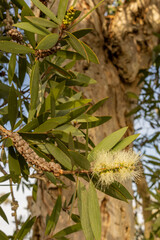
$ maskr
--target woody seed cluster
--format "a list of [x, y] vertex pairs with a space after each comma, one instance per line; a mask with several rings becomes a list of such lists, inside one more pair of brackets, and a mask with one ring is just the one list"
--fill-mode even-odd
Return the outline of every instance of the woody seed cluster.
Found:
[[61, 47], [60, 43], [59, 42], [57, 45], [49, 49], [43, 50], [38, 49], [38, 50], [35, 51], [35, 57], [38, 59], [46, 57], [53, 54], [62, 48]]
[[11, 29], [6, 33], [11, 36], [12, 40], [16, 41], [20, 43], [23, 41], [23, 35], [16, 29]]
[[44, 171], [53, 172], [55, 176], [59, 176], [61, 173], [61, 167], [59, 164], [52, 162], [45, 162], [47, 161], [43, 158], [39, 157], [29, 145], [18, 133], [14, 133], [7, 130], [0, 125], [0, 133], [3, 137], [6, 136], [10, 137], [14, 144], [14, 145], [19, 153], [24, 157], [29, 164], [34, 165], [40, 170]]

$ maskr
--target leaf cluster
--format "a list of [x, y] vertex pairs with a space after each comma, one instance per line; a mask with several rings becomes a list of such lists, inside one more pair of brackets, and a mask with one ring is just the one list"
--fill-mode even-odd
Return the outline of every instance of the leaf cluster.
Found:
[[[59, 195], [53, 208], [51, 215], [46, 217], [46, 236], [56, 239], [67, 239], [68, 235], [82, 229], [86, 239], [101, 239], [101, 225], [99, 205], [96, 192], [96, 188], [113, 197], [126, 202], [133, 198], [125, 187], [120, 183], [116, 182], [108, 186], [100, 186], [96, 177], [92, 177], [89, 172], [93, 158], [95, 152], [103, 150], [122, 150], [138, 137], [135, 135], [120, 140], [128, 128], [123, 128], [113, 133], [107, 137], [95, 147], [88, 133], [91, 128], [96, 127], [110, 120], [111, 116], [98, 116], [94, 113], [107, 101], [107, 98], [101, 100], [94, 105], [91, 99], [87, 99], [79, 89], [96, 83], [94, 79], [84, 74], [74, 71], [73, 68], [77, 61], [85, 61], [99, 64], [97, 57], [90, 47], [84, 43], [81, 39], [91, 31], [91, 29], [82, 29], [75, 31], [71, 30], [97, 7], [104, 1], [102, 1], [87, 14], [81, 17], [79, 10], [75, 10], [76, 16], [71, 23], [64, 28], [63, 22], [68, 6], [68, 1], [60, 0], [57, 15], [54, 15], [53, 12], [38, 0], [31, 0], [39, 9], [43, 13], [43, 17], [36, 17], [32, 11], [23, 0], [12, 0], [13, 6], [11, 13], [15, 22], [14, 27], [18, 28], [23, 35], [23, 40], [20, 42], [7, 35], [4, 29], [4, 35], [0, 40], [0, 71], [4, 73], [3, 78], [0, 82], [0, 97], [1, 101], [0, 110], [1, 119], [0, 124], [13, 131], [17, 131], [36, 153], [39, 157], [44, 158], [47, 162], [54, 161], [60, 164], [61, 168], [66, 171], [79, 170], [78, 176], [70, 175], [65, 176], [75, 183], [75, 191], [72, 196], [70, 203], [63, 203], [61, 195]], [[26, 160], [19, 153], [15, 147], [11, 139], [2, 137], [1, 141], [2, 145], [1, 158], [4, 168], [9, 164], [9, 172], [3, 171], [3, 176], [0, 177], [0, 182], [10, 181], [11, 192], [12, 194], [12, 182], [18, 185], [30, 185], [29, 180], [32, 174], [39, 174], [39, 170], [33, 166], [29, 166]], [[30, 230], [36, 219], [29, 217], [22, 226], [18, 226], [16, 231], [12, 237], [6, 235], [4, 232], [0, 231], [0, 239], [23, 239]], [[73, 221], [75, 223], [55, 234], [55, 229], [60, 215], [62, 211], [66, 211]], [[44, 171], [42, 175], [58, 187], [66, 187], [59, 177]], [[72, 213], [73, 206], [76, 198], [78, 202], [79, 215]], [[9, 221], [1, 207], [0, 210], [0, 216], [7, 222]], [[33, 186], [33, 199], [36, 201], [37, 184]], [[89, 187], [84, 186], [81, 181], [82, 178], [89, 182]], [[9, 193], [1, 197], [2, 202], [11, 194]], [[88, 175], [81, 173], [81, 170], [88, 170]], [[21, 22], [19, 19], [19, 14], [21, 17]]]

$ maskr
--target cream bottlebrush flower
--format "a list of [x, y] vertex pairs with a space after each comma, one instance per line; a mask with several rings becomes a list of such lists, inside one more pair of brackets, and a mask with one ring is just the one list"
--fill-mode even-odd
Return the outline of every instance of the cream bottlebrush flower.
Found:
[[95, 159], [97, 159], [93, 162], [92, 169], [93, 175], [99, 176], [99, 180], [103, 186], [103, 184], [109, 185], [115, 181], [121, 182], [125, 182], [125, 181], [130, 179], [137, 178], [140, 176], [140, 170], [137, 166], [140, 160], [140, 155], [136, 153], [131, 149], [129, 151], [125, 151], [125, 150], [113, 152], [109, 152], [102, 151], [97, 153]]

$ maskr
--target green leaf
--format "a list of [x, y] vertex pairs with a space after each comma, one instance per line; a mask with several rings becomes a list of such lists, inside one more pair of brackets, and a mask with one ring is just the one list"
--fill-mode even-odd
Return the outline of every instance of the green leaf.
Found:
[[[69, 134], [68, 141], [68, 149], [75, 151], [75, 149], [72, 133], [71, 135], [71, 131]], [[74, 162], [74, 161], [73, 160], [73, 162]]]
[[50, 21], [47, 19], [39, 17], [29, 16], [25, 16], [25, 18], [34, 24], [39, 25], [45, 27], [52, 28], [56, 28], [59, 26], [57, 24], [51, 21]]
[[8, 115], [10, 122], [12, 130], [13, 130], [15, 124], [17, 119], [18, 113], [18, 107], [17, 96], [16, 91], [14, 87], [14, 85], [12, 85], [12, 87], [10, 89], [8, 101]]
[[9, 238], [8, 238], [6, 234], [5, 236], [5, 233], [0, 230], [0, 239], [3, 240], [9, 240]]
[[128, 127], [125, 127], [111, 134], [105, 138], [90, 152], [88, 156], [88, 159], [90, 162], [94, 160], [94, 157], [97, 152], [100, 151], [104, 150], [107, 151], [114, 147], [122, 137], [125, 133], [126, 132]]
[[84, 37], [84, 36], [89, 33], [94, 29], [88, 28], [84, 29], [81, 29], [71, 33], [75, 36], [75, 37], [79, 39], [80, 38]]
[[122, 150], [129, 145], [131, 144], [129, 143], [131, 143], [141, 134], [134, 134], [136, 135], [132, 135], [127, 137], [123, 139], [119, 142], [113, 147], [112, 151], [117, 151]]
[[72, 33], [68, 32], [67, 31], [67, 35], [70, 37], [65, 40], [70, 44], [73, 49], [74, 49], [88, 61], [89, 61], [88, 56], [86, 52], [84, 47], [80, 41], [80, 40], [77, 39]]
[[22, 226], [21, 228], [14, 238], [14, 240], [23, 240], [24, 238], [28, 233], [31, 229], [36, 219], [36, 217], [34, 217], [30, 219], [30, 217], [29, 217]]
[[32, 68], [32, 70], [30, 80], [30, 93], [31, 97], [30, 106], [28, 122], [30, 122], [34, 116], [34, 115], [36, 111], [38, 99], [39, 85], [40, 76], [39, 69], [39, 63], [37, 60], [35, 64]]
[[121, 195], [122, 193], [124, 197], [129, 200], [133, 200], [133, 197], [124, 186], [120, 183], [115, 181], [112, 185], [112, 187], [118, 191], [120, 191]]
[[20, 54], [34, 53], [35, 51], [32, 49], [24, 45], [19, 44], [11, 41], [0, 41], [0, 50], [11, 53]]
[[8, 147], [7, 148], [11, 146], [13, 146], [13, 141], [9, 138], [7, 138], [3, 141], [4, 147]]
[[93, 62], [94, 63], [99, 64], [99, 61], [96, 55], [90, 47], [84, 43], [85, 42], [80, 41], [84, 48], [88, 56], [89, 61]]
[[73, 73], [76, 75], [75, 81], [86, 84], [86, 86], [89, 84], [93, 84], [97, 83], [96, 80], [95, 80], [92, 78], [91, 78], [88, 76], [84, 74], [77, 72], [74, 71]]
[[90, 164], [86, 157], [79, 153], [74, 151], [69, 150], [69, 152], [70, 154], [77, 166], [81, 167], [83, 169], [89, 170], [90, 168]]
[[18, 158], [19, 163], [22, 175], [26, 181], [28, 181], [29, 169], [28, 165], [23, 156], [21, 155], [19, 155]]
[[57, 199], [51, 215], [48, 220], [45, 231], [45, 235], [47, 235], [52, 231], [50, 230], [54, 231], [55, 228], [59, 218], [61, 210], [62, 204], [61, 200], [61, 196], [59, 195]]
[[1, 177], [0, 178], [0, 183], [8, 180], [12, 177], [10, 176], [12, 175], [8, 174], [6, 175], [5, 175]]
[[136, 96], [138, 95], [133, 92], [128, 92], [130, 91], [126, 92], [126, 94], [129, 98], [133, 99], [137, 99], [138, 101], [139, 97], [140, 96]]
[[61, 24], [62, 24], [62, 19], [63, 21], [67, 8], [68, 4], [68, 0], [63, 1], [65, 0], [61, 0], [59, 1], [58, 10], [58, 18]]
[[12, 179], [14, 183], [20, 183], [20, 179], [19, 177], [21, 173], [20, 168], [19, 162], [15, 153], [13, 147], [9, 147], [9, 168], [11, 176]]
[[158, 217], [155, 221], [153, 225], [153, 230], [156, 231], [159, 229], [160, 225], [160, 217]]
[[49, 49], [53, 47], [57, 42], [59, 38], [59, 35], [55, 33], [51, 34], [49, 34], [40, 41], [36, 48], [37, 49]]
[[7, 158], [6, 153], [4, 148], [2, 148], [1, 151], [1, 160], [3, 163], [5, 165], [7, 161]]
[[51, 130], [62, 124], [66, 123], [69, 119], [69, 116], [65, 116], [61, 117], [57, 117], [49, 119], [42, 124], [38, 126], [35, 130], [36, 133], [41, 132], [46, 132]]
[[1, 204], [7, 199], [10, 194], [11, 193], [6, 193], [8, 194], [4, 194], [4, 195], [0, 197], [0, 204]]
[[83, 106], [88, 103], [91, 102], [91, 99], [79, 99], [81, 100], [69, 101], [68, 102], [61, 104], [57, 105], [56, 108], [58, 110], [72, 109], [75, 108], [82, 106]]
[[33, 185], [32, 190], [32, 197], [35, 202], [36, 202], [37, 198], [37, 193], [38, 189], [37, 182]]
[[67, 134], [66, 138], [67, 136], [67, 143], [68, 141], [69, 133], [73, 134], [72, 135], [72, 136], [83, 137], [84, 135], [82, 132], [72, 125], [70, 124], [65, 124], [61, 126], [56, 128], [56, 129], [51, 132], [55, 135], [57, 132], [57, 135], [59, 131], [59, 133], [61, 132], [62, 136], [64, 132], [65, 133]]
[[77, 190], [78, 198], [78, 206], [80, 217], [82, 227], [86, 240], [89, 240], [94, 239], [93, 233], [92, 230], [90, 223], [89, 214], [89, 201], [87, 192], [84, 185], [80, 182], [78, 184], [78, 192]]
[[[125, 187], [121, 184], [117, 182], [115, 182], [108, 186], [103, 185], [99, 184], [101, 183], [97, 184], [99, 179], [97, 177], [93, 177], [92, 180], [93, 183], [97, 189], [112, 197], [120, 200], [126, 202], [128, 202], [127, 199], [133, 199], [132, 197]], [[127, 198], [126, 198], [123, 192], [125, 191], [125, 195], [127, 191]]]
[[56, 185], [56, 177], [52, 174], [54, 173], [48, 172], [44, 172], [44, 174], [52, 183]]
[[[9, 223], [6, 215], [2, 208], [0, 206], [0, 215], [4, 220], [5, 221], [8, 223]], [[0, 237], [0, 239], [1, 239], [1, 238]]]
[[92, 13], [90, 12], [92, 12], [101, 5], [104, 1], [105, 0], [103, 0], [101, 1], [87, 13], [83, 16], [77, 21], [76, 20], [75, 24], [74, 24], [69, 28], [71, 29], [72, 28], [79, 23], [90, 14]]
[[56, 23], [58, 24], [62, 24], [60, 22], [49, 8], [48, 8], [42, 3], [38, 0], [32, 0], [33, 3], [45, 14]]
[[108, 97], [105, 98], [99, 101], [90, 108], [87, 112], [87, 114], [91, 114], [90, 115], [97, 111], [106, 101], [107, 99], [108, 101]]
[[55, 101], [58, 99], [64, 90], [65, 88], [65, 81], [64, 81], [60, 83], [56, 83], [55, 85], [51, 90], [52, 93]]
[[0, 98], [2, 98], [8, 100], [9, 90], [10, 92], [10, 87], [7, 85], [1, 82], [0, 83], [0, 90], [1, 88], [0, 94]]
[[8, 72], [8, 79], [10, 85], [11, 83], [12, 82], [15, 70], [16, 60], [16, 54], [12, 54], [9, 61]]
[[25, 1], [23, 0], [12, 0], [12, 1], [17, 7], [21, 9], [25, 7], [30, 14], [31, 15], [33, 15], [33, 13], [31, 9], [30, 7], [29, 9], [29, 7]]
[[64, 50], [59, 50], [55, 53], [56, 55], [56, 56], [66, 59], [81, 60], [85, 59], [84, 58], [83, 56], [76, 52]]
[[20, 56], [19, 57], [19, 66], [18, 64], [19, 70], [19, 78], [21, 85], [21, 87], [23, 83], [27, 72], [27, 60], [24, 58]]
[[101, 240], [101, 220], [100, 209], [98, 200], [96, 191], [94, 186], [92, 182], [90, 180], [88, 195], [88, 203], [89, 201], [88, 207], [90, 223], [92, 228], [92, 231], [96, 240]]
[[70, 79], [71, 78], [71, 74], [65, 70], [63, 69], [65, 68], [62, 68], [56, 65], [51, 62], [47, 61], [52, 67], [52, 68], [54, 71], [62, 76], [64, 76], [66, 78]]
[[[24, 30], [24, 34], [29, 41], [33, 48], [34, 49], [36, 45], [35, 37], [35, 33], [33, 32], [28, 31]], [[26, 16], [31, 16], [35, 14], [31, 14], [30, 9], [31, 8], [23, 7], [22, 11], [21, 12], [21, 22], [28, 22], [28, 19], [27, 21]]]
[[70, 170], [72, 169], [72, 165], [71, 160], [63, 151], [54, 145], [49, 143], [46, 143], [45, 145], [47, 149], [50, 153], [50, 155], [51, 153], [53, 157], [54, 156], [56, 160], [66, 168]]
[[111, 119], [111, 117], [110, 116], [106, 116], [98, 117], [96, 115], [97, 120], [96, 121], [92, 121], [87, 123], [87, 121], [85, 124], [85, 122], [81, 124], [79, 128], [82, 129], [86, 129], [88, 124], [88, 128], [91, 128], [101, 125]]
[[85, 105], [85, 106], [80, 107], [72, 111], [65, 115], [69, 117], [69, 121], [73, 120], [74, 119], [75, 119], [81, 115], [88, 109], [89, 105]]
[[50, 31], [41, 26], [38, 26], [29, 22], [22, 22], [15, 24], [12, 26], [19, 28], [20, 28], [27, 31], [37, 34], [46, 36], [46, 35], [50, 33]]
[[82, 228], [81, 229], [81, 225], [82, 224], [78, 223], [76, 224], [75, 224], [66, 228], [65, 228], [59, 232], [54, 235], [53, 237], [55, 237], [55, 238], [60, 240], [61, 238], [65, 236], [73, 233], [76, 232], [80, 231]]
[[35, 129], [36, 128], [44, 122], [46, 121], [49, 115], [49, 114], [50, 113], [46, 112], [42, 114], [41, 115], [34, 119], [23, 127], [19, 132], [20, 133], [28, 132]]

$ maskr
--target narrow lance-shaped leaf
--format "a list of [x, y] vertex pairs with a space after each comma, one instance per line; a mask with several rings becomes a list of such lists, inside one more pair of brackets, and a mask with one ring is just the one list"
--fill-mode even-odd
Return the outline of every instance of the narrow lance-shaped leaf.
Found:
[[0, 239], [3, 240], [9, 240], [9, 239], [5, 233], [0, 230]]
[[56, 85], [51, 89], [53, 96], [55, 100], [56, 101], [62, 93], [64, 91], [65, 87], [65, 81], [64, 81], [60, 83], [56, 83]]
[[35, 51], [32, 49], [24, 45], [19, 44], [14, 42], [8, 41], [0, 41], [0, 50], [11, 53], [20, 54], [34, 53]]
[[90, 223], [88, 207], [89, 205], [88, 199], [89, 201], [87, 194], [87, 190], [86, 190], [84, 185], [80, 182], [79, 181], [78, 188], [78, 192], [77, 190], [78, 198], [78, 206], [80, 217], [82, 227], [86, 240], [89, 240], [94, 239], [93, 233], [92, 230]]
[[47, 49], [51, 48], [57, 43], [59, 36], [58, 34], [54, 33], [53, 34], [49, 34], [40, 41], [36, 48], [37, 49]]
[[56, 23], [59, 24], [60, 24], [60, 22], [49, 8], [48, 8], [42, 3], [38, 0], [32, 0], [33, 3], [45, 14]]
[[68, 4], [68, 0], [63, 1], [65, 0], [61, 0], [59, 1], [58, 12], [58, 18], [61, 24], [62, 24], [62, 19], [63, 21], [67, 8]]
[[[35, 32], [31, 32], [26, 30], [24, 30], [24, 34], [28, 40], [31, 45], [32, 45], [33, 49], [34, 49], [36, 45], [35, 36]], [[21, 22], [28, 22], [28, 20], [24, 17], [32, 15], [29, 10], [30, 10], [30, 8], [24, 7], [23, 8], [21, 12]]]
[[94, 63], [99, 64], [99, 61], [96, 55], [90, 47], [84, 43], [85, 42], [80, 41], [84, 48], [88, 56], [89, 61], [93, 62]]
[[14, 85], [12, 85], [12, 87], [10, 89], [8, 101], [8, 114], [12, 130], [13, 130], [15, 124], [17, 119], [18, 111], [18, 107], [17, 96], [16, 91], [14, 87]]
[[38, 100], [39, 83], [39, 76], [40, 78], [39, 69], [39, 63], [37, 60], [35, 64], [32, 68], [31, 76], [30, 81], [30, 91], [31, 99], [30, 106], [29, 117], [28, 122], [30, 122], [34, 115], [35, 114]]
[[9, 61], [8, 72], [8, 78], [10, 85], [11, 83], [12, 82], [15, 70], [16, 60], [16, 54], [12, 54]]
[[56, 55], [56, 56], [66, 59], [81, 60], [85, 59], [84, 58], [83, 56], [76, 52], [64, 50], [59, 50], [55, 53]]
[[21, 173], [20, 168], [20, 166], [18, 160], [14, 151], [13, 147], [9, 147], [9, 168], [12, 179], [14, 183], [18, 183], [20, 182], [20, 178], [19, 177]]
[[81, 154], [77, 152], [73, 151], [70, 150], [69, 152], [76, 164], [77, 165], [83, 169], [89, 170], [90, 168], [90, 164], [86, 157]]
[[72, 33], [68, 32], [67, 31], [67, 35], [70, 37], [65, 40], [70, 44], [73, 49], [74, 49], [80, 54], [88, 61], [89, 61], [89, 59], [84, 47], [83, 46], [79, 39], [76, 38]]
[[49, 131], [53, 129], [62, 124], [63, 124], [69, 120], [69, 116], [65, 116], [61, 117], [56, 117], [49, 119], [35, 129], [35, 132], [44, 132]]
[[69, 28], [71, 29], [72, 28], [79, 23], [90, 14], [92, 13], [90, 12], [92, 12], [101, 5], [104, 1], [105, 0], [103, 0], [101, 1], [87, 13], [83, 16], [77, 21], [76, 20], [75, 24], [74, 24]]
[[61, 149], [52, 144], [48, 143], [44, 145], [46, 146], [46, 147], [49, 152], [54, 156], [56, 160], [66, 168], [70, 170], [72, 169], [72, 165], [71, 160]]
[[13, 3], [17, 6], [19, 6], [17, 7], [21, 9], [25, 7], [30, 14], [30, 15], [34, 15], [31, 9], [24, 0], [12, 0]]
[[11, 178], [11, 175], [10, 174], [0, 177], [0, 183], [8, 180]]
[[21, 228], [14, 238], [14, 240], [23, 240], [24, 238], [31, 229], [36, 219], [36, 217], [34, 217], [30, 219], [30, 217], [29, 217], [22, 226]]
[[112, 151], [118, 151], [122, 150], [134, 141], [139, 135], [140, 134], [134, 134], [136, 135], [132, 135], [127, 137], [123, 139], [119, 142], [113, 147]]
[[1, 204], [7, 199], [10, 194], [11, 193], [6, 193], [8, 194], [4, 194], [4, 195], [0, 197], [0, 204]]
[[98, 200], [96, 191], [94, 186], [92, 182], [90, 182], [89, 187], [88, 196], [88, 200], [89, 206], [88, 204], [89, 216], [90, 222], [94, 236], [96, 240], [100, 240], [101, 238], [101, 220], [100, 209]]
[[65, 238], [65, 236], [73, 233], [76, 232], [80, 231], [82, 228], [80, 223], [76, 223], [78, 224], [75, 224], [66, 228], [65, 228], [59, 232], [54, 235], [53, 237], [57, 238], [55, 239], [64, 240], [70, 240], [67, 238]]
[[87, 112], [87, 114], [92, 114], [98, 110], [106, 101], [107, 99], [108, 101], [108, 97], [105, 98], [99, 101], [90, 108]]
[[51, 231], [52, 229], [52, 232], [55, 228], [58, 221], [61, 210], [62, 204], [61, 200], [61, 196], [59, 195], [57, 199], [51, 215], [48, 220], [46, 228], [45, 233], [47, 236]]
[[12, 25], [14, 26], [30, 32], [39, 34], [40, 35], [44, 35], [44, 36], [50, 33], [50, 31], [41, 26], [38, 26], [29, 22], [22, 22]]
[[25, 16], [25, 18], [34, 24], [35, 24], [45, 27], [55, 28], [59, 26], [57, 24], [53, 22], [48, 20], [49, 19], [45, 19], [40, 17], [29, 16]]
[[[8, 223], [8, 220], [6, 215], [1, 206], [0, 209], [0, 215], [4, 220], [5, 221]], [[0, 238], [2, 240], [4, 238]]]
[[105, 138], [90, 152], [88, 156], [88, 159], [90, 162], [94, 160], [94, 157], [97, 152], [100, 151], [104, 150], [107, 151], [114, 147], [122, 137], [125, 133], [127, 129], [127, 127], [125, 127], [111, 134]]

